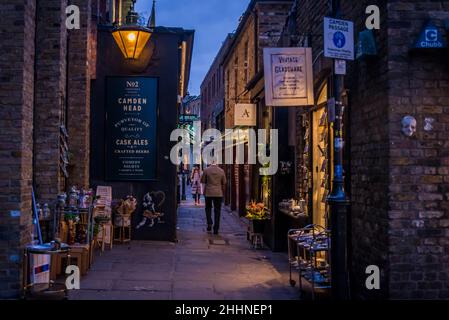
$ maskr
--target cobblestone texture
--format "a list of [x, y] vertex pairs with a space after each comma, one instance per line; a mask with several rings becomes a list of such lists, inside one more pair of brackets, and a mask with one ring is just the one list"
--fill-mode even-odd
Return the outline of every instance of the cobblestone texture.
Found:
[[115, 246], [111, 252], [107, 252], [96, 260], [91, 271], [81, 282], [81, 290], [70, 292], [70, 298], [76, 300], [97, 299], [178, 300], [220, 300], [224, 299], [261, 300], [286, 300], [299, 299], [298, 289], [289, 287], [287, 255], [282, 253], [273, 253], [268, 250], [254, 250], [246, 239], [246, 230], [243, 222], [232, 213], [223, 210], [220, 235], [216, 236], [207, 233], [205, 229], [206, 224], [204, 207], [183, 206], [179, 210], [179, 218], [178, 243], [144, 241], [140, 242], [133, 241], [131, 245]]

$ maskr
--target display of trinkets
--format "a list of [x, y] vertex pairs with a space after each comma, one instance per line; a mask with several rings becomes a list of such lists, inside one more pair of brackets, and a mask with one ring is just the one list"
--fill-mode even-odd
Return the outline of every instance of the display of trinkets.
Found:
[[280, 211], [290, 215], [297, 216], [304, 216], [306, 215], [305, 211], [306, 207], [306, 202], [303, 198], [298, 201], [294, 199], [288, 199], [290, 200], [284, 199], [286, 200], [281, 201], [278, 205]]
[[114, 226], [121, 227], [125, 227], [130, 226], [131, 222], [131, 217], [132, 213], [134, 213], [137, 207], [137, 200], [135, 197], [131, 196], [127, 196], [126, 198], [120, 201], [120, 202], [115, 209], [114, 224]]
[[80, 191], [74, 186], [70, 188], [68, 199], [68, 206], [74, 208], [72, 207], [77, 207], [78, 205]]
[[93, 199], [93, 191], [92, 189], [86, 190], [82, 189], [79, 194], [79, 200], [78, 198], [79, 208], [85, 209], [89, 207]]
[[72, 245], [75, 244], [76, 231], [75, 226], [75, 221], [73, 220], [68, 220], [68, 232], [67, 243], [68, 245]]
[[46, 219], [47, 220], [51, 218], [51, 211], [49, 207], [48, 203], [45, 203], [43, 209], [43, 219]]
[[61, 193], [63, 194], [59, 194], [57, 198], [57, 204], [59, 208], [64, 208], [66, 205], [67, 198], [67, 194], [65, 193]]

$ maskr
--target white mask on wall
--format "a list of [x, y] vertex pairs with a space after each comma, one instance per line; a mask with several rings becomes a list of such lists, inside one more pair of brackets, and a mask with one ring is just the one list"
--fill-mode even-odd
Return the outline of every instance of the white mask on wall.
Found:
[[416, 119], [414, 117], [410, 116], [405, 116], [402, 120], [402, 130], [403, 134], [407, 136], [407, 137], [411, 137], [416, 133], [417, 123]]

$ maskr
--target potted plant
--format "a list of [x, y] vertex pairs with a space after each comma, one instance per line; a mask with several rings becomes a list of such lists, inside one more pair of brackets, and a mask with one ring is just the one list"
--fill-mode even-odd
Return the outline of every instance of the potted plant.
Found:
[[266, 220], [270, 220], [270, 214], [263, 203], [256, 203], [255, 201], [251, 201], [249, 205], [246, 206], [246, 219], [247, 219], [252, 222], [253, 232], [256, 233], [263, 233], [264, 231], [265, 222]]

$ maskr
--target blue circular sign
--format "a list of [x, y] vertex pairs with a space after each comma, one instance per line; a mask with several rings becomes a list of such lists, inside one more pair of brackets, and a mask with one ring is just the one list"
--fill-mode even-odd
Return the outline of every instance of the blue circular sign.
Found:
[[333, 38], [334, 45], [338, 48], [343, 48], [345, 46], [346, 42], [345, 36], [342, 32], [338, 31], [339, 32], [335, 32]]

